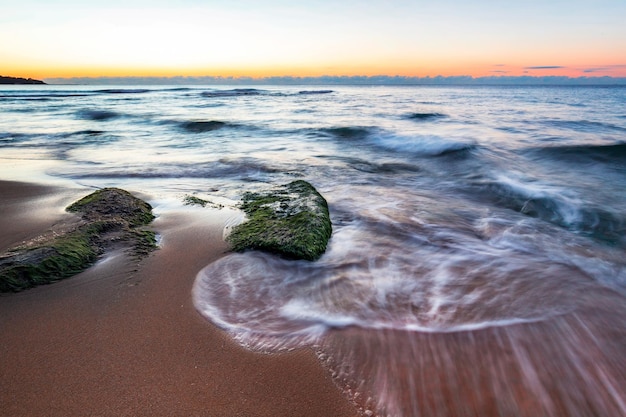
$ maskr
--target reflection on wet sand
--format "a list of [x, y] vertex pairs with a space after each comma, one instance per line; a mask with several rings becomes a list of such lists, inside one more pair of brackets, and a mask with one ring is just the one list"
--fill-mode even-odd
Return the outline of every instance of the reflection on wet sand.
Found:
[[336, 380], [362, 410], [373, 410], [380, 416], [426, 417], [475, 416], [517, 416], [521, 417], [556, 416], [626, 416], [626, 365], [623, 360], [626, 343], [626, 309], [617, 297], [606, 294], [596, 300], [598, 306], [590, 306], [580, 311], [540, 322], [449, 333], [430, 333], [390, 330], [369, 331], [357, 328], [331, 331], [320, 343], [320, 356], [332, 371]]

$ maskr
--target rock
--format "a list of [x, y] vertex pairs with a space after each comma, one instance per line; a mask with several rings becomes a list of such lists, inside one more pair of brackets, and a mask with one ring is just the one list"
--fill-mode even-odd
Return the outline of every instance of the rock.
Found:
[[255, 249], [267, 251], [292, 259], [316, 260], [324, 253], [331, 235], [332, 229], [327, 202], [312, 185], [305, 181], [298, 180], [265, 192], [245, 194], [240, 207], [247, 215], [246, 221], [234, 227], [227, 239], [234, 251], [243, 251], [249, 249]]
[[149, 204], [126, 191], [118, 188], [104, 188], [93, 193], [87, 196], [67, 207], [67, 211], [79, 213], [82, 215], [83, 219], [92, 222], [106, 220], [122, 220], [128, 222], [130, 226], [138, 226], [148, 224], [155, 218], [151, 212], [152, 208]]
[[0, 292], [13, 292], [52, 282], [75, 275], [92, 265], [105, 250], [115, 244], [120, 244], [132, 247], [132, 253], [136, 256], [145, 255], [155, 248], [156, 241], [154, 232], [138, 228], [149, 223], [154, 219], [149, 204], [133, 196], [126, 191], [115, 188], [106, 188], [95, 192], [69, 206], [67, 210], [81, 215], [82, 221], [73, 228], [60, 234], [39, 237], [21, 247], [13, 248], [0, 256]]

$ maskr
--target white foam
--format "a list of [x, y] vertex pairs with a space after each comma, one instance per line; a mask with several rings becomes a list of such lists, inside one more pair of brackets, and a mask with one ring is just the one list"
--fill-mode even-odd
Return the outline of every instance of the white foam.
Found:
[[[316, 263], [287, 261], [268, 254], [253, 252], [229, 255], [210, 265], [198, 274], [194, 288], [194, 302], [200, 312], [216, 324], [242, 337], [250, 344], [254, 338], [280, 337], [314, 339], [329, 329], [353, 326], [372, 329], [392, 329], [427, 332], [454, 332], [537, 321], [572, 310], [576, 299], [560, 299], [558, 288], [562, 285], [571, 285], [566, 281], [537, 280], [537, 274], [564, 275], [568, 271], [557, 264], [547, 268], [541, 263], [532, 269], [525, 260], [512, 257], [506, 261], [500, 260], [501, 250], [490, 253], [486, 250], [469, 253], [433, 252], [422, 259], [393, 253], [394, 249], [367, 247], [352, 248], [352, 253], [342, 245], [338, 253], [329, 253]], [[363, 263], [345, 264], [350, 259], [355, 259], [355, 250], [373, 254], [375, 250], [386, 252]], [[348, 236], [353, 236], [360, 231], [347, 227]], [[340, 227], [336, 244], [345, 238]], [[527, 285], [535, 286], [531, 291], [521, 291]]]
[[409, 152], [414, 154], [427, 155], [437, 155], [448, 152], [467, 149], [476, 145], [475, 141], [471, 139], [449, 139], [434, 135], [410, 135], [388, 134], [379, 134], [372, 138], [376, 145], [392, 150], [400, 152]]
[[280, 315], [290, 320], [299, 321], [303, 320], [308, 322], [320, 324], [327, 328], [337, 328], [360, 324], [354, 317], [347, 315], [326, 312], [313, 308], [309, 303], [296, 299], [292, 299], [282, 306], [279, 310]]
[[[582, 222], [582, 201], [569, 190], [561, 187], [537, 181], [524, 180], [522, 177], [513, 173], [499, 173], [495, 175], [497, 182], [504, 185], [515, 193], [529, 200], [534, 199], [546, 199], [554, 203], [559, 217], [562, 222], [567, 225], [574, 225]], [[526, 205], [521, 210], [525, 211]]]

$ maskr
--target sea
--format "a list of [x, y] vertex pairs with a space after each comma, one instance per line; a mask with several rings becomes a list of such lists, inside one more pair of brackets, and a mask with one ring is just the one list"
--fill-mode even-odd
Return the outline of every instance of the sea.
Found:
[[316, 262], [288, 260], [257, 251], [227, 254], [199, 272], [192, 293], [197, 311], [248, 349], [272, 355], [306, 346], [314, 350], [339, 387], [365, 416], [626, 416], [626, 87], [622, 86], [193, 86], [50, 86], [0, 86], [0, 178], [61, 182], [96, 188], [114, 186], [152, 196], [156, 214], [180, 207], [188, 194], [210, 201], [205, 210], [232, 210], [226, 229], [243, 219], [236, 207], [244, 194], [302, 179], [312, 183], [328, 202], [333, 229], [327, 252]]

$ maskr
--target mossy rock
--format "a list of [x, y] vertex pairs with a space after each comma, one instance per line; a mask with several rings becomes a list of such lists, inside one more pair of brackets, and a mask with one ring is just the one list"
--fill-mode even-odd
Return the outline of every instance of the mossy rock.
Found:
[[152, 207], [146, 202], [134, 196], [127, 191], [117, 188], [104, 188], [93, 193], [87, 196], [67, 207], [67, 211], [80, 213], [85, 220], [90, 221], [97, 221], [105, 219], [121, 219], [133, 227], [149, 224], [154, 218], [152, 211]]
[[75, 275], [90, 266], [97, 258], [101, 251], [97, 241], [97, 236], [104, 228], [103, 224], [93, 224], [88, 226], [84, 226], [40, 246], [27, 249], [18, 249], [10, 252], [0, 258], [0, 292], [13, 292], [52, 282]]
[[329, 240], [332, 233], [332, 229], [327, 202], [312, 185], [305, 181], [298, 180], [265, 192], [244, 194], [240, 208], [247, 214], [247, 221], [235, 227], [227, 238], [234, 251], [243, 251], [249, 249], [263, 250], [293, 259], [316, 260], [325, 252]]
[[73, 276], [91, 266], [107, 248], [118, 242], [130, 247], [133, 254], [137, 256], [144, 256], [156, 247], [156, 240], [154, 232], [138, 228], [148, 223], [154, 218], [149, 204], [120, 189], [114, 188], [106, 188], [95, 192], [67, 207], [68, 211], [80, 213], [83, 221], [70, 231], [34, 241], [0, 255], [0, 292], [13, 292], [56, 281]]

